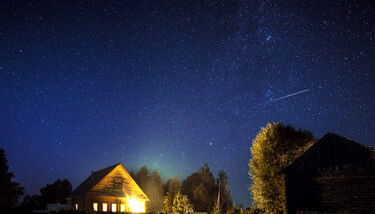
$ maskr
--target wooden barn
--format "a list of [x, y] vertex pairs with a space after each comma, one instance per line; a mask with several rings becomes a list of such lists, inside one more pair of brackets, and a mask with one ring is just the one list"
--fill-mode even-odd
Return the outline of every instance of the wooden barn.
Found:
[[75, 189], [67, 199], [69, 209], [78, 210], [96, 211], [120, 213], [121, 212], [137, 212], [135, 213], [145, 212], [145, 202], [149, 200], [126, 170], [123, 165], [119, 163], [101, 170], [93, 172], [91, 174], [88, 178]]
[[349, 139], [333, 134], [327, 134], [284, 170], [285, 180], [286, 200], [288, 213], [375, 213], [375, 149], [356, 143]]

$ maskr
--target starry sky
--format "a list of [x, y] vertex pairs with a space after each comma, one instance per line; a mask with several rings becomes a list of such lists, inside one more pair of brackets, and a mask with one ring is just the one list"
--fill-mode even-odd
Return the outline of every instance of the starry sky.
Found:
[[146, 1], [133, 0], [129, 1], [16, 1], [4, 0], [0, 6], [0, 147], [4, 148], [15, 180], [21, 183], [29, 194], [38, 193], [41, 187], [60, 178], [68, 178], [76, 188], [91, 172], [121, 161], [128, 170], [137, 170], [143, 165], [159, 171], [164, 181], [175, 175], [182, 180], [207, 162], [216, 177], [219, 170], [224, 170], [229, 178], [230, 189], [235, 203], [250, 206], [248, 163], [250, 156], [249, 148], [258, 131], [269, 122], [280, 122], [311, 131], [318, 139], [330, 131], [364, 144], [375, 146], [375, 8], [370, 1], [281, 1], [264, 0], [242, 1], [170, 1], [166, 0]]

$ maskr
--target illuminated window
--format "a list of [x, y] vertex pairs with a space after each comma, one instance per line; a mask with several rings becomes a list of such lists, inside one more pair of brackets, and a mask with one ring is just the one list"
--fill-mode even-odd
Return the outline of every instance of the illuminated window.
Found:
[[98, 211], [98, 203], [93, 203], [93, 209], [94, 211]]
[[103, 212], [107, 212], [108, 208], [107, 206], [109, 205], [107, 203], [103, 203], [102, 206], [102, 210]]
[[125, 204], [121, 204], [120, 207], [120, 212], [125, 212]]
[[112, 209], [111, 207], [112, 212], [116, 212], [117, 211], [116, 207], [117, 209], [117, 204], [116, 203], [112, 203]]
[[140, 207], [141, 212], [144, 212], [145, 210], [145, 202], [143, 201], [139, 202], [141, 203], [141, 209]]
[[75, 209], [78, 210], [78, 204], [76, 202], [75, 207]]

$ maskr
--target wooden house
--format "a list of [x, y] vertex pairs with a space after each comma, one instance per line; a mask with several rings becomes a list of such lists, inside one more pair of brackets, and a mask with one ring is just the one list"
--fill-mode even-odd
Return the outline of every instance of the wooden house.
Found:
[[349, 139], [333, 134], [328, 134], [312, 146], [301, 156], [290, 165], [283, 171], [285, 178], [285, 189], [288, 214], [289, 213], [375, 213], [375, 149], [367, 146], [356, 143]]
[[135, 213], [145, 212], [145, 202], [149, 200], [126, 170], [122, 164], [119, 163], [112, 166], [91, 173], [91, 175], [72, 192], [67, 199], [69, 209], [78, 210], [109, 212], [119, 213], [122, 212], [137, 212]]

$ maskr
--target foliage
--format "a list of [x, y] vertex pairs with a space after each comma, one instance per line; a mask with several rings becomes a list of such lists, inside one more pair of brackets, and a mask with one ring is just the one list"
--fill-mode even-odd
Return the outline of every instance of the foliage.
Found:
[[165, 196], [163, 198], [163, 210], [161, 210], [165, 213], [169, 213], [173, 212], [173, 200], [170, 199], [174, 199], [170, 196], [170, 194], [168, 191]]
[[20, 184], [16, 182], [13, 182], [12, 179], [15, 176], [10, 172], [8, 172], [9, 167], [8, 166], [8, 161], [7, 161], [5, 153], [3, 149], [0, 149], [0, 210], [5, 212], [10, 212], [10, 210], [12, 210], [17, 206], [18, 202], [18, 198], [23, 195], [24, 191], [24, 188], [20, 186]]
[[219, 206], [220, 204], [220, 210], [225, 213], [232, 208], [233, 204], [232, 199], [230, 193], [228, 182], [228, 178], [225, 172], [224, 171], [220, 171], [218, 175], [217, 185], [220, 187], [220, 201]]
[[66, 201], [66, 197], [71, 193], [72, 189], [72, 185], [69, 180], [66, 179], [62, 180], [58, 179], [52, 184], [48, 184], [44, 187], [40, 189], [41, 195], [41, 202], [44, 207], [48, 203], [67, 203]]
[[32, 212], [32, 210], [37, 209], [41, 210], [45, 208], [42, 204], [41, 202], [42, 200], [40, 195], [35, 195], [29, 196], [31, 195], [26, 195], [23, 200], [22, 204], [21, 205], [21, 209], [23, 212], [24, 213]]
[[214, 206], [217, 199], [217, 186], [215, 182], [215, 179], [210, 170], [207, 164], [204, 164], [204, 166], [200, 168], [197, 172], [195, 172], [186, 178], [182, 183], [181, 190], [183, 194], [186, 194], [191, 201], [194, 206], [195, 211], [201, 212], [210, 211]]
[[162, 209], [162, 201], [164, 192], [163, 189], [163, 184], [160, 177], [158, 172], [156, 171], [154, 171], [151, 176], [151, 187], [148, 191], [150, 198], [150, 203], [149, 210], [155, 212], [160, 212]]
[[148, 184], [150, 183], [151, 179], [150, 175], [146, 167], [147, 166], [143, 166], [137, 173], [135, 177], [135, 180], [136, 182], [144, 192]]
[[219, 208], [216, 207], [218, 206], [214, 206], [214, 207], [210, 213], [211, 214], [220, 214], [221, 212]]
[[154, 171], [150, 177], [150, 175], [146, 167], [144, 165], [138, 172], [135, 176], [135, 180], [144, 193], [145, 193], [150, 200], [150, 202], [146, 204], [146, 210], [152, 212], [159, 212], [162, 210], [163, 202], [163, 197], [164, 193], [163, 184], [160, 177], [158, 172]]
[[279, 123], [272, 123], [261, 129], [254, 140], [251, 149], [250, 147], [252, 159], [251, 157], [249, 164], [250, 169], [249, 174], [253, 182], [249, 190], [251, 191], [253, 198], [253, 206], [268, 213], [275, 213], [286, 212], [286, 206], [284, 182], [284, 178], [281, 171], [309, 148], [316, 140], [310, 132], [300, 130], [296, 130], [290, 126], [285, 126]]
[[165, 186], [165, 190], [166, 194], [163, 199], [163, 212], [168, 212], [166, 213], [172, 212], [173, 202], [174, 199], [176, 194], [181, 191], [181, 185], [177, 177], [175, 177], [173, 178], [168, 180]]
[[172, 210], [174, 213], [178, 213], [182, 214], [183, 213], [190, 212], [193, 210], [193, 206], [191, 205], [189, 200], [187, 196], [182, 194], [179, 191], [175, 196], [173, 201], [173, 205]]

